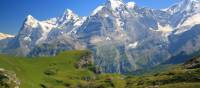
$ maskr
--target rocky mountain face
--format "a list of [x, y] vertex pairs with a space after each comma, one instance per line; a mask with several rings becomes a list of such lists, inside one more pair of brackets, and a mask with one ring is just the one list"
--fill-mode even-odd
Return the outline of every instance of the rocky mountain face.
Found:
[[[152, 67], [166, 62], [172, 59], [172, 57], [182, 54], [189, 55], [198, 52], [200, 49], [200, 0], [183, 0], [176, 4], [166, 9], [162, 10], [158, 10], [147, 8], [142, 8], [138, 6], [133, 2], [124, 3], [122, 0], [107, 0], [106, 3], [96, 8], [90, 16], [86, 17], [80, 17], [71, 11], [72, 10], [67, 9], [62, 16], [44, 21], [39, 21], [30, 15], [25, 19], [24, 24], [16, 37], [9, 41], [9, 45], [1, 52], [7, 53], [11, 53], [16, 55], [35, 56], [55, 55], [59, 52], [66, 50], [72, 50], [89, 49], [93, 51], [94, 56], [96, 65], [99, 66], [102, 72], [107, 72], [128, 73], [140, 69]], [[182, 62], [185, 60], [181, 60]]]
[[185, 63], [184, 62], [184, 67], [188, 69], [195, 69], [200, 68], [200, 58], [198, 57], [194, 57], [196, 58], [193, 58]]

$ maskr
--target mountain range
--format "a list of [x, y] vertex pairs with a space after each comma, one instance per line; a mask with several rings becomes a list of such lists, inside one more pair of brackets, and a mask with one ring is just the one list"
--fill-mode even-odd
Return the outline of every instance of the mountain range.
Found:
[[178, 58], [181, 57], [188, 57], [193, 56], [199, 52], [200, 48], [200, 0], [183, 0], [173, 5], [168, 8], [159, 10], [157, 9], [146, 8], [140, 7], [133, 2], [124, 3], [122, 0], [107, 0], [105, 3], [97, 7], [90, 16], [85, 17], [81, 17], [71, 11], [72, 10], [67, 9], [62, 16], [57, 17], [42, 21], [38, 20], [31, 15], [27, 16], [18, 34], [14, 37], [5, 38], [0, 40], [1, 48], [0, 52], [10, 54], [28, 56], [54, 56], [62, 51], [69, 50], [81, 50], [88, 49], [92, 51], [94, 56], [94, 61], [95, 65], [99, 67], [102, 72], [119, 73], [127, 73], [139, 70], [141, 69], [153, 67], [161, 64], [170, 63], [181, 63], [187, 60], [187, 58]]

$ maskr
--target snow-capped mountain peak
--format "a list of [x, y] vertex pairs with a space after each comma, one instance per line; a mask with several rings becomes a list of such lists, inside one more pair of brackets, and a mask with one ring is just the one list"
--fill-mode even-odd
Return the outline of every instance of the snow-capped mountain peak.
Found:
[[64, 13], [62, 17], [63, 19], [67, 20], [78, 19], [78, 17], [72, 10], [68, 9], [64, 12]]
[[112, 9], [113, 10], [117, 10], [115, 9], [119, 8], [124, 5], [123, 1], [121, 0], [107, 0], [106, 4], [104, 5], [107, 7]]
[[26, 25], [33, 27], [33, 28], [38, 26], [38, 20], [33, 17], [34, 16], [29, 15], [26, 17], [25, 24]]
[[181, 1], [173, 5], [166, 9], [164, 10], [168, 13], [171, 14], [171, 26], [172, 24], [174, 28], [178, 29], [175, 34], [179, 34], [184, 32], [188, 30], [195, 25], [200, 23], [199, 19], [200, 13], [200, 0], [181, 0]]
[[104, 9], [104, 6], [98, 6], [92, 13], [92, 15], [94, 15], [98, 13], [98, 12], [102, 10], [103, 7]]
[[28, 15], [27, 18], [27, 19], [31, 19], [29, 20], [33, 19], [31, 20], [35, 19], [32, 15]]
[[[105, 8], [118, 13], [119, 12], [123, 10], [125, 10], [126, 7], [132, 9], [130, 8], [134, 8], [135, 7], [135, 3], [133, 2], [129, 2], [126, 4], [123, 3], [123, 0], [107, 0], [107, 2], [103, 5], [98, 6], [92, 13], [91, 16], [92, 14], [92, 16], [97, 14], [98, 12], [102, 11], [103, 8]], [[108, 15], [104, 16], [107, 17], [107, 16]]]
[[181, 0], [181, 1], [177, 3], [174, 5], [173, 5], [167, 9], [165, 10], [171, 13], [172, 14], [179, 12], [182, 12], [180, 13], [185, 12], [199, 12], [200, 10], [197, 8], [200, 8], [200, 0]]
[[73, 14], [73, 11], [69, 9], [66, 9], [65, 13], [68, 14]]
[[134, 2], [129, 2], [126, 4], [127, 8], [133, 9], [135, 7], [136, 3]]
[[69, 9], [68, 9], [66, 10], [65, 10], [64, 14], [60, 17], [58, 19], [58, 25], [62, 25], [63, 26], [67, 23], [71, 21], [73, 22], [78, 20], [81, 18], [79, 16]]

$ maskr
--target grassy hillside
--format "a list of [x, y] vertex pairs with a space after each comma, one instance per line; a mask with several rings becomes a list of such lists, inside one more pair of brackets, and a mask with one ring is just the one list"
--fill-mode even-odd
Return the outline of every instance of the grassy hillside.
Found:
[[[92, 64], [83, 65], [84, 68], [80, 68], [79, 65], [83, 63], [83, 59], [90, 56], [91, 53], [87, 51], [67, 51], [53, 57], [39, 57], [33, 58], [19, 57], [15, 57], [7, 55], [0, 55], [0, 68], [3, 68], [7, 70], [15, 72], [17, 76], [21, 83], [20, 88], [200, 88], [200, 70], [198, 61], [200, 58], [194, 58], [194, 60], [188, 62], [183, 65], [179, 65], [175, 66], [170, 70], [161, 72], [155, 71], [151, 72], [151, 75], [135, 76], [130, 76], [115, 74], [96, 74], [92, 71], [94, 70]], [[0, 88], [1, 88], [1, 81], [2, 81], [0, 76]], [[160, 67], [155, 69], [161, 69]]]
[[[169, 69], [166, 71], [161, 72], [155, 71], [152, 69], [155, 73], [151, 73], [151, 71], [150, 70], [150, 75], [143, 76], [137, 77], [127, 77], [127, 80], [126, 78], [128, 88], [146, 88], [144, 87], [153, 88], [200, 88], [200, 57], [195, 57], [183, 64], [178, 65], [170, 67], [172, 69]], [[167, 68], [162, 68], [165, 69]]]
[[63, 88], [69, 84], [73, 87], [74, 83], [82, 82], [79, 80], [85, 77], [93, 77], [94, 75], [92, 72], [86, 69], [76, 69], [75, 67], [75, 63], [82, 57], [88, 54], [88, 52], [84, 51], [69, 51], [62, 53], [57, 56], [53, 57], [42, 57], [32, 58], [18, 57], [14, 57], [6, 55], [0, 55], [0, 68], [3, 68], [10, 71], [14, 71], [17, 75], [21, 82], [21, 88], [41, 88], [41, 86], [46, 86], [50, 88], [50, 87], [57, 88]]

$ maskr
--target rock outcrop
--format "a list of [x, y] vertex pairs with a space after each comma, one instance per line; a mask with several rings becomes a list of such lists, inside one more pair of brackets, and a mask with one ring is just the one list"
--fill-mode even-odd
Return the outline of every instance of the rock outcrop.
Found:
[[5, 70], [0, 68], [0, 88], [20, 88], [20, 82], [18, 78], [17, 78], [15, 73], [10, 71]]

